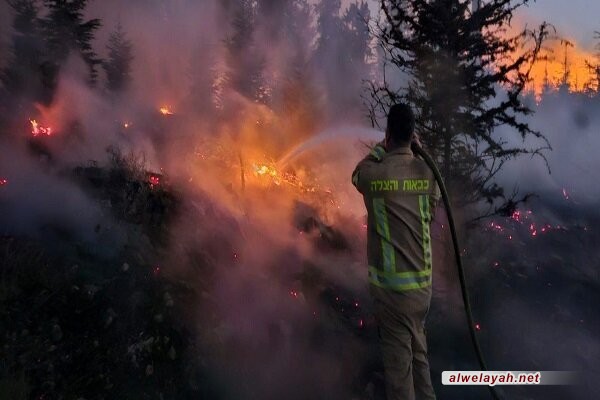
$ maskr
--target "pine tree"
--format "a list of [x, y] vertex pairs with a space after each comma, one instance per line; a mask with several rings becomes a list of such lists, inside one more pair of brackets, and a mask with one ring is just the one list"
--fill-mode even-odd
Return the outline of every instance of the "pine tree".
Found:
[[106, 73], [107, 81], [107, 88], [110, 92], [117, 93], [121, 92], [127, 88], [131, 81], [131, 64], [133, 60], [133, 50], [131, 42], [127, 38], [122, 28], [121, 24], [118, 24], [115, 31], [111, 33], [107, 44], [108, 56], [108, 60], [103, 63], [103, 67]]
[[90, 82], [95, 82], [97, 75], [96, 67], [101, 63], [91, 45], [95, 32], [101, 25], [101, 21], [97, 19], [85, 20], [83, 14], [87, 4], [87, 0], [44, 0], [44, 4], [48, 10], [48, 15], [41, 21], [46, 43], [46, 49], [48, 60], [53, 69], [54, 79], [60, 67], [72, 51], [79, 53], [90, 69]]
[[354, 70], [364, 70], [367, 65], [367, 58], [372, 55], [370, 44], [371, 36], [369, 31], [368, 22], [370, 18], [370, 11], [367, 3], [363, 1], [359, 3], [351, 3], [344, 16], [343, 20], [351, 40], [349, 40], [348, 59]]
[[268, 104], [270, 100], [270, 91], [264, 79], [264, 72], [266, 60], [256, 43], [255, 33], [256, 29], [256, 13], [257, 7], [255, 2], [251, 0], [241, 0], [233, 7], [232, 35], [226, 40], [227, 56], [227, 64], [229, 71], [228, 81], [232, 89], [255, 102]]
[[188, 103], [192, 111], [205, 115], [212, 115], [212, 111], [219, 108], [221, 104], [220, 91], [222, 83], [220, 77], [220, 66], [218, 62], [217, 50], [214, 44], [205, 42], [201, 42], [195, 48], [191, 56], [188, 74], [190, 84], [190, 88], [188, 96]]
[[7, 2], [14, 12], [12, 43], [11, 42], [12, 57], [11, 61], [5, 68], [1, 76], [2, 82], [6, 91], [12, 96], [30, 96], [37, 101], [40, 91], [41, 81], [40, 67], [42, 63], [43, 51], [43, 36], [39, 25], [38, 12], [35, 0], [11, 0]]
[[364, 81], [371, 77], [372, 68], [372, 62], [369, 61], [373, 54], [371, 46], [372, 37], [369, 29], [368, 22], [370, 19], [370, 11], [368, 5], [365, 1], [351, 3], [343, 18], [346, 34], [346, 64], [344, 75], [350, 81], [355, 83], [352, 94], [346, 106], [356, 109], [360, 106], [364, 106], [358, 101], [363, 98]]
[[355, 2], [350, 4], [346, 12], [342, 15], [341, 0], [323, 0], [314, 7], [317, 13], [317, 27], [318, 37], [314, 54], [313, 65], [318, 72], [319, 78], [319, 84], [324, 90], [328, 105], [330, 116], [335, 119], [348, 119], [360, 114], [362, 81], [369, 76], [369, 67], [366, 61], [370, 54], [370, 35], [367, 23], [369, 16], [369, 10], [366, 2]]
[[595, 46], [596, 53], [595, 54], [595, 60], [586, 60], [586, 65], [591, 75], [590, 79], [586, 84], [586, 91], [594, 96], [598, 96], [600, 93], [600, 32], [594, 32], [594, 37], [597, 41], [597, 44]]
[[[524, 103], [522, 94], [529, 79], [528, 70], [536, 60], [542, 44], [548, 33], [546, 24], [542, 24], [537, 31], [526, 30], [516, 35], [511, 35], [508, 28], [515, 9], [528, 1], [494, 0], [482, 2], [478, 9], [470, 9], [471, 0], [391, 0], [380, 2], [384, 19], [374, 31], [379, 43], [385, 51], [385, 70], [383, 82], [371, 82], [371, 119], [375, 125], [393, 103], [405, 101], [413, 106], [417, 114], [417, 126], [423, 142], [438, 160], [445, 178], [467, 204], [485, 200], [490, 204], [490, 212], [509, 211], [515, 204], [514, 198], [506, 199], [503, 189], [494, 182], [493, 178], [507, 160], [522, 154], [536, 154], [543, 157], [543, 149], [549, 149], [549, 144], [542, 134], [532, 129], [522, 118], [533, 111]], [[542, 145], [536, 148], [529, 148], [513, 145], [493, 134], [498, 126], [507, 126], [524, 140], [530, 136], [540, 138]], [[386, 80], [391, 68], [408, 77], [406, 86], [397, 88]], [[497, 200], [505, 199], [504, 204], [497, 206]]]
[[277, 47], [277, 54], [281, 57], [275, 61], [277, 68], [277, 77], [270, 76], [269, 85], [272, 89], [272, 101], [271, 105], [274, 111], [280, 115], [284, 130], [296, 133], [293, 138], [298, 139], [297, 133], [309, 135], [313, 133], [320, 118], [319, 94], [313, 84], [313, 73], [310, 69], [309, 63], [316, 34], [312, 21], [311, 7], [307, 0], [260, 0], [258, 12], [260, 35], [267, 38], [276, 38], [273, 45]]
[[342, 35], [343, 27], [343, 23], [340, 17], [341, 7], [341, 0], [321, 0], [315, 7], [318, 16], [317, 20], [318, 40], [317, 39], [316, 56], [323, 59], [325, 55], [336, 49], [337, 40], [339, 40]]

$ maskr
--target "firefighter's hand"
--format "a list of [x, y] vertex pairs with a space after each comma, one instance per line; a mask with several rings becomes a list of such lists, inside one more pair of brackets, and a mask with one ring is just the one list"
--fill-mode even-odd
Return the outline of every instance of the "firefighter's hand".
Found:
[[385, 153], [386, 153], [385, 140], [376, 144], [371, 150], [368, 156], [366, 157], [374, 159], [376, 161], [381, 161]]

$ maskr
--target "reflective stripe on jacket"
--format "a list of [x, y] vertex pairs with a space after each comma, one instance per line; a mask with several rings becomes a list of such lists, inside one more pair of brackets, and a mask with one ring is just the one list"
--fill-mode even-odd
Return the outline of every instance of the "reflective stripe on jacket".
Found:
[[369, 282], [377, 286], [403, 292], [418, 289], [430, 288], [432, 280], [432, 258], [430, 228], [434, 210], [440, 195], [432, 172], [423, 160], [415, 157], [409, 148], [399, 148], [387, 153], [379, 144], [357, 166], [352, 176], [352, 182], [363, 196], [368, 213], [368, 225], [367, 248], [369, 267]]

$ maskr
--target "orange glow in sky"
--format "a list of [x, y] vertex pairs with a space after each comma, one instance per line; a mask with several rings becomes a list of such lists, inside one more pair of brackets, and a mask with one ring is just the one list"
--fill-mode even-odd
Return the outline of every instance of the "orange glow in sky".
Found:
[[594, 52], [584, 49], [574, 40], [569, 40], [569, 44], [567, 45], [559, 40], [550, 40], [543, 46], [546, 50], [542, 56], [547, 56], [547, 60], [540, 60], [534, 65], [531, 75], [532, 81], [529, 86], [529, 90], [533, 90], [537, 96], [541, 96], [546, 79], [551, 87], [555, 88], [561, 85], [565, 79], [565, 52], [566, 52], [568, 72], [566, 81], [570, 90], [579, 92], [583, 91], [590, 82], [593, 76], [586, 64], [586, 60], [592, 64], [597, 62]]

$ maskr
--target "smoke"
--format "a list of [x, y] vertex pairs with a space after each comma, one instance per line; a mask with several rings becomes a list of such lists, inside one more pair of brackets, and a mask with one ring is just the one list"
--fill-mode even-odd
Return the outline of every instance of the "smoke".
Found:
[[[598, 105], [595, 99], [591, 99], [584, 95], [561, 92], [549, 93], [538, 106], [534, 106], [535, 113], [530, 119], [531, 127], [545, 135], [553, 149], [544, 153], [548, 164], [540, 157], [522, 157], [506, 164], [499, 176], [498, 181], [508, 188], [517, 187], [522, 193], [535, 192], [542, 194], [561, 194], [565, 188], [565, 195], [575, 202], [584, 206], [593, 205], [600, 194], [598, 187], [589, 183], [593, 180], [592, 173], [600, 167], [598, 159], [595, 155], [595, 149], [600, 149], [600, 137], [597, 133], [598, 117], [597, 111]], [[538, 139], [525, 141], [525, 147], [534, 148], [543, 143]]]
[[[91, 200], [72, 182], [49, 171], [40, 171], [40, 167], [23, 148], [18, 148], [3, 141], [0, 145], [0, 150], [3, 155], [0, 161], [0, 170], [7, 181], [6, 186], [2, 188], [2, 196], [0, 202], [2, 209], [2, 234], [37, 234], [43, 237], [42, 231], [51, 236], [63, 233], [69, 234], [69, 238], [85, 241], [91, 240], [95, 237], [94, 230], [96, 226], [102, 219], [102, 213], [98, 205]], [[47, 166], [42, 163], [42, 168]]]

